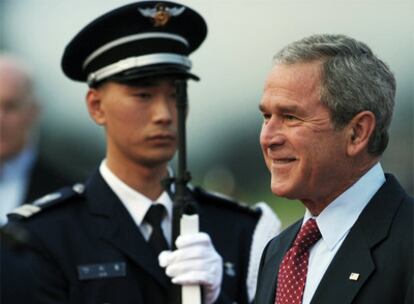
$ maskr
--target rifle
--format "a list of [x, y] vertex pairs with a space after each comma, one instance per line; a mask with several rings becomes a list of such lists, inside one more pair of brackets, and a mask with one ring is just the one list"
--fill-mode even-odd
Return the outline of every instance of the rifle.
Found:
[[[176, 87], [177, 100], [176, 104], [177, 110], [178, 132], [178, 172], [177, 176], [174, 180], [175, 186], [175, 192], [173, 208], [173, 223], [172, 232], [173, 248], [175, 249], [174, 243], [176, 238], [181, 235], [199, 232], [199, 221], [196, 202], [193, 200], [187, 185], [191, 179], [191, 175], [187, 169], [186, 140], [186, 119], [188, 107], [187, 88], [187, 84], [186, 80], [176, 80]], [[174, 287], [172, 291], [172, 303], [177, 304], [201, 304], [201, 287], [198, 285], [185, 285], [181, 287], [181, 294], [179, 286]]]

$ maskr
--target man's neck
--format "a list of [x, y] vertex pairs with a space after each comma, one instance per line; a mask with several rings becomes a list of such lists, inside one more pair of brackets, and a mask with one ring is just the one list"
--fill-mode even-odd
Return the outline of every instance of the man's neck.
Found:
[[108, 168], [121, 180], [129, 186], [152, 200], [156, 200], [161, 194], [164, 190], [160, 182], [168, 175], [167, 164], [163, 164], [158, 166], [153, 167], [145, 166], [141, 164], [134, 163], [130, 163], [127, 165], [120, 165], [108, 158], [107, 163]]
[[343, 177], [341, 179], [342, 183], [339, 183], [339, 180], [335, 191], [330, 192], [329, 195], [312, 200], [302, 200], [302, 202], [305, 206], [311, 213], [313, 216], [317, 216], [333, 201], [339, 196], [356, 183], [362, 177], [374, 166], [379, 162], [379, 157], [373, 158], [371, 157], [362, 164], [354, 164], [354, 166], [350, 166], [350, 168], [355, 168], [349, 173], [347, 178]]

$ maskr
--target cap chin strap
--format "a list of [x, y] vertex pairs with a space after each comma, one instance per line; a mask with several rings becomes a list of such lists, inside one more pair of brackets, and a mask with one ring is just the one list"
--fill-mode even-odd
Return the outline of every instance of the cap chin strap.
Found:
[[152, 54], [134, 57], [130, 57], [104, 67], [96, 71], [89, 74], [87, 78], [87, 83], [90, 85], [109, 77], [132, 68], [137, 68], [157, 64], [173, 64], [180, 65], [189, 70], [191, 69], [192, 64], [188, 57], [182, 55], [178, 55], [173, 53], [155, 53], [157, 54]]

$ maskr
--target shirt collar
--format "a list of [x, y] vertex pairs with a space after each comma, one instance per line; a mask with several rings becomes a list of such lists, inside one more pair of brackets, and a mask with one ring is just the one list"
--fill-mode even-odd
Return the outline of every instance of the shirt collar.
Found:
[[34, 163], [36, 156], [35, 151], [31, 145], [25, 149], [21, 151], [18, 155], [0, 165], [1, 177], [7, 180], [12, 178], [24, 176], [31, 168]]
[[171, 219], [172, 217], [172, 208], [173, 204], [171, 199], [165, 190], [159, 197], [159, 198], [153, 201], [144, 195], [130, 187], [116, 176], [109, 168], [106, 163], [106, 160], [102, 160], [99, 170], [102, 176], [109, 186], [114, 192], [120, 200], [124, 205], [132, 217], [135, 223], [139, 226], [141, 225], [146, 214], [148, 210], [152, 204], [157, 203], [164, 205], [166, 209], [168, 218]]
[[[317, 223], [323, 239], [330, 251], [331, 249], [332, 251], [339, 241], [343, 239], [356, 221], [364, 208], [385, 181], [385, 176], [380, 163], [377, 163], [354, 184], [328, 205], [316, 218]], [[308, 219], [313, 217], [310, 212], [306, 210], [303, 222], [304, 224]]]

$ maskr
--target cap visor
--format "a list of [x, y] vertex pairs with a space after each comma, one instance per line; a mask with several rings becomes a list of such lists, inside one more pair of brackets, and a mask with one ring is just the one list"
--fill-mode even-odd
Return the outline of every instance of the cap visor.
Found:
[[141, 68], [131, 69], [126, 71], [109, 77], [102, 80], [103, 81], [114, 81], [123, 83], [124, 82], [128, 82], [133, 81], [139, 79], [152, 77], [163, 76], [170, 76], [187, 79], [192, 79], [199, 82], [200, 78], [199, 77], [189, 72], [185, 69], [175, 66], [158, 65], [156, 66], [150, 66], [145, 68]]

